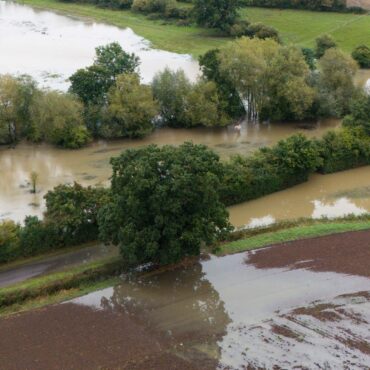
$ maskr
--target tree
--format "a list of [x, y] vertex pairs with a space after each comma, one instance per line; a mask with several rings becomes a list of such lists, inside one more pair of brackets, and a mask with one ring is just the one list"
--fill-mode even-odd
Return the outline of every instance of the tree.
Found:
[[314, 50], [313, 50], [309, 48], [302, 48], [302, 53], [308, 66], [312, 71], [316, 69], [315, 53]]
[[152, 82], [152, 89], [154, 98], [159, 102], [161, 119], [166, 125], [173, 127], [180, 127], [184, 125], [184, 112], [185, 110], [187, 97], [191, 89], [191, 84], [189, 80], [186, 76], [183, 70], [173, 71], [167, 68], [165, 70], [156, 74]]
[[353, 59], [357, 61], [357, 62], [361, 68], [370, 68], [370, 48], [365, 45], [361, 45], [357, 47], [356, 47], [352, 54]]
[[32, 190], [31, 188], [31, 192], [35, 194], [37, 190], [37, 183], [39, 175], [38, 174], [36, 171], [32, 171], [30, 175], [30, 179]]
[[46, 91], [41, 95], [33, 108], [32, 117], [32, 129], [29, 134], [28, 139], [36, 142], [43, 141], [49, 142], [56, 145], [71, 149], [80, 148], [89, 142], [90, 136], [83, 122], [83, 108], [80, 102], [73, 96], [55, 91]]
[[223, 110], [230, 116], [234, 118], [239, 118], [245, 115], [245, 110], [238, 92], [237, 91], [232, 83], [228, 78], [227, 73], [223, 73], [220, 68], [220, 49], [211, 49], [199, 58], [199, 62], [204, 78], [209, 81], [214, 81], [217, 86], [220, 103]]
[[71, 83], [70, 92], [78, 96], [85, 105], [93, 104], [97, 104], [101, 105], [105, 101], [106, 95], [109, 89], [115, 83], [117, 75], [124, 73], [134, 73], [139, 65], [139, 58], [132, 54], [126, 53], [118, 43], [114, 42], [103, 46], [96, 47], [96, 56], [93, 65], [84, 69], [80, 69], [74, 74], [70, 78]]
[[350, 109], [349, 114], [344, 118], [343, 123], [344, 126], [350, 128], [362, 128], [366, 135], [370, 136], [370, 96], [366, 94], [361, 93], [357, 98], [353, 99], [350, 105]]
[[324, 34], [316, 39], [315, 42], [316, 42], [315, 53], [317, 58], [321, 58], [325, 53], [328, 49], [337, 47], [337, 45], [333, 38], [329, 35]]
[[323, 114], [327, 116], [342, 116], [348, 112], [351, 98], [355, 90], [354, 81], [354, 77], [358, 68], [356, 63], [350, 56], [335, 48], [331, 48], [326, 51], [324, 55], [318, 62], [319, 76], [318, 86], [319, 90], [319, 100], [322, 107], [321, 109]]
[[64, 240], [64, 244], [68, 245], [80, 243], [96, 239], [98, 231], [97, 218], [98, 213], [101, 207], [109, 201], [109, 191], [103, 188], [84, 187], [77, 183], [71, 185], [59, 185], [45, 195], [46, 209], [44, 216], [46, 224], [53, 226], [59, 230], [60, 238]]
[[196, 21], [198, 25], [210, 28], [217, 28], [221, 30], [226, 31], [234, 24], [237, 18], [238, 14], [238, 10], [240, 6], [239, 0], [195, 0], [193, 11]]
[[187, 107], [184, 118], [187, 127], [196, 126], [204, 126], [208, 127], [217, 126], [224, 126], [230, 123], [230, 118], [223, 111], [221, 107], [216, 84], [212, 81], [201, 81], [196, 84], [193, 87], [187, 98]]
[[236, 41], [230, 43], [222, 49], [219, 56], [220, 60], [220, 70], [222, 74], [227, 76], [227, 78], [232, 84], [234, 88], [239, 94], [245, 103], [248, 119], [254, 121], [259, 120], [259, 115], [268, 97], [267, 84], [267, 77], [272, 60], [277, 55], [280, 45], [274, 41], [270, 39], [265, 40], [242, 37]]
[[268, 98], [265, 102], [261, 110], [261, 119], [270, 119], [275, 121], [288, 120], [301, 120], [305, 118], [309, 115], [315, 96], [315, 91], [308, 83], [308, 79], [310, 72], [300, 49], [293, 46], [280, 47], [277, 55], [272, 59], [270, 67], [267, 73], [266, 92]]
[[107, 137], [124, 137], [137, 138], [145, 136], [154, 129], [153, 121], [158, 113], [157, 105], [153, 97], [152, 92], [150, 87], [145, 85], [140, 84], [140, 80], [138, 74], [122, 74], [117, 79], [117, 83], [109, 90], [108, 99], [107, 118], [101, 133]]
[[154, 144], [142, 149], [131, 149], [126, 151], [119, 157], [111, 160], [113, 168], [112, 185], [112, 202], [104, 207], [99, 214], [99, 228], [101, 237], [107, 242], [119, 245], [122, 257], [128, 265], [136, 265], [149, 262], [163, 264], [176, 262], [186, 256], [199, 255], [202, 243], [209, 244], [230, 228], [226, 209], [219, 199], [219, 192], [222, 169], [218, 156], [204, 146], [185, 143], [179, 147], [167, 146], [160, 148]]
[[35, 96], [38, 92], [36, 87], [36, 83], [28, 76], [13, 77], [9, 75], [2, 75], [0, 78], [0, 143], [13, 143], [20, 139], [23, 134], [28, 132], [30, 119], [30, 110]]

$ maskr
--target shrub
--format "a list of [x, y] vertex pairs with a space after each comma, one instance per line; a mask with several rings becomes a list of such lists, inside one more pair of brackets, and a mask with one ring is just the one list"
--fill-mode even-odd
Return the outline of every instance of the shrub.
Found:
[[353, 130], [344, 129], [338, 132], [332, 131], [326, 134], [318, 143], [319, 153], [323, 160], [322, 164], [319, 168], [319, 172], [324, 173], [331, 173], [344, 170], [349, 169], [368, 164], [370, 164], [370, 139], [362, 137], [361, 133]]
[[365, 45], [360, 45], [362, 46], [358, 46], [352, 53], [352, 56], [354, 60], [356, 60], [360, 67], [363, 68], [370, 68], [370, 48]]
[[7, 262], [15, 258], [19, 255], [19, 237], [20, 225], [10, 220], [0, 221], [0, 263]]

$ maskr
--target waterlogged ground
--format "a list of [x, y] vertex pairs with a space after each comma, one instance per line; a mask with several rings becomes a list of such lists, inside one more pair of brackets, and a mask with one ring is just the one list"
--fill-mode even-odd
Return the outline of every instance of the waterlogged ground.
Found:
[[0, 73], [23, 74], [28, 74], [32, 76], [39, 82], [41, 86], [64, 90], [68, 88], [69, 84], [67, 80], [76, 70], [92, 64], [95, 52], [95, 47], [118, 41], [126, 52], [135, 53], [141, 59], [140, 72], [144, 82], [150, 82], [155, 73], [167, 67], [175, 70], [182, 68], [190, 79], [194, 80], [199, 72], [198, 63], [188, 55], [182, 55], [165, 51], [152, 49], [149, 42], [136, 34], [130, 29], [123, 29], [98, 23], [83, 21], [73, 18], [59, 15], [49, 11], [40, 11], [27, 6], [0, 0], [0, 34], [4, 36], [0, 38], [0, 48], [1, 52], [0, 65]]
[[86, 369], [108, 368], [113, 369], [287, 369], [370, 369], [370, 271], [367, 266], [370, 256], [370, 231], [365, 231], [287, 243], [257, 251], [206, 260], [138, 277], [126, 277], [121, 284], [62, 304], [0, 320], [0, 357], [6, 369], [53, 369], [67, 368]]

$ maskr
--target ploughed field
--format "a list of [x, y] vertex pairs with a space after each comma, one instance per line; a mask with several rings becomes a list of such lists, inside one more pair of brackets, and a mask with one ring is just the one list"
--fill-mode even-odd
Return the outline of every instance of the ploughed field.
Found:
[[116, 286], [92, 293], [69, 302], [0, 319], [0, 349], [1, 367], [8, 370], [17, 369], [198, 369], [270, 369], [274, 368], [329, 369], [368, 369], [370, 365], [370, 231], [361, 231], [290, 242], [255, 251], [217, 258], [213, 256], [179, 266], [135, 276], [127, 276]]

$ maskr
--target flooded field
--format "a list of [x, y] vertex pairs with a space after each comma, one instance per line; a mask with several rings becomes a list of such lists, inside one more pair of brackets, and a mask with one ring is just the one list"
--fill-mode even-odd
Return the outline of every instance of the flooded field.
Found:
[[[0, 355], [8, 369], [21, 369], [26, 362], [31, 368], [36, 364], [38, 369], [55, 369], [55, 359], [49, 351], [58, 342], [58, 366], [66, 368], [178, 369], [310, 369], [368, 369], [370, 365], [370, 273], [367, 262], [370, 257], [370, 232], [364, 231], [293, 242], [256, 251], [200, 261], [168, 270], [145, 274], [140, 277], [127, 277], [117, 286], [89, 294], [66, 303], [0, 320]], [[16, 349], [21, 336], [23, 345]], [[31, 332], [34, 327], [38, 328], [37, 333]]]
[[0, 38], [1, 57], [0, 62], [0, 73], [23, 74], [28, 74], [32, 76], [39, 82], [41, 86], [64, 90], [68, 88], [69, 84], [66, 80], [78, 69], [91, 65], [95, 54], [95, 47], [116, 41], [120, 43], [124, 50], [128, 52], [133, 52], [141, 58], [140, 72], [144, 82], [150, 82], [155, 73], [163, 69], [167, 66], [172, 69], [182, 68], [190, 79], [194, 80], [198, 74], [199, 70], [198, 63], [188, 55], [182, 55], [165, 51], [151, 49], [149, 42], [136, 34], [130, 29], [123, 29], [98, 23], [83, 21], [69, 17], [59, 15], [49, 11], [41, 11], [22, 5], [13, 2], [0, 0], [0, 34], [7, 36]]
[[[186, 141], [205, 144], [218, 152], [224, 159], [235, 154], [248, 154], [260, 147], [273, 144], [282, 139], [299, 132], [303, 133], [310, 137], [319, 137], [329, 130], [339, 126], [341, 122], [334, 120], [328, 120], [314, 126], [309, 130], [297, 124], [251, 125], [244, 124], [240, 133], [234, 131], [232, 127], [216, 129], [159, 129], [143, 140], [128, 140], [108, 142], [101, 141], [77, 151], [71, 151], [59, 149], [46, 145], [18, 144], [15, 149], [0, 148], [0, 167], [1, 171], [0, 182], [0, 219], [9, 218], [22, 221], [25, 215], [42, 215], [43, 209], [43, 197], [45, 193], [56, 185], [76, 181], [84, 185], [108, 185], [111, 173], [110, 158], [118, 155], [127, 148], [138, 147], [154, 143], [160, 145], [168, 144], [179, 145]], [[30, 194], [29, 176], [32, 171], [39, 173], [38, 194]], [[237, 224], [248, 223], [251, 217], [262, 217], [258, 211], [254, 214], [246, 214]], [[365, 169], [363, 179], [352, 179], [355, 185], [369, 178]], [[317, 194], [313, 199], [319, 199]], [[269, 213], [265, 211], [264, 216]]]

